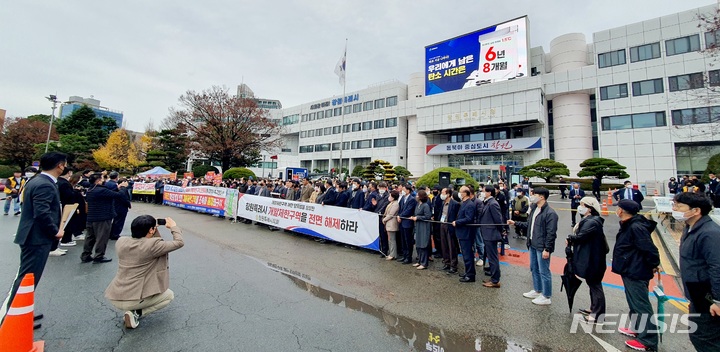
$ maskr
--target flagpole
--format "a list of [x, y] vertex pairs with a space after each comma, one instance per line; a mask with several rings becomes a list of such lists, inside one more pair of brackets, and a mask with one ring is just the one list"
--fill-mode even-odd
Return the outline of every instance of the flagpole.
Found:
[[[342, 114], [341, 122], [340, 151], [339, 170], [339, 174], [342, 174], [343, 164], [344, 137], [344, 123], [345, 111], [344, 106], [346, 102], [345, 99], [346, 92], [347, 64], [347, 44], [348, 40], [346, 37], [346, 44], [344, 54], [345, 65], [344, 69], [343, 86], [342, 105], [341, 116]], [[349, 170], [349, 163], [348, 165], [348, 172]]]

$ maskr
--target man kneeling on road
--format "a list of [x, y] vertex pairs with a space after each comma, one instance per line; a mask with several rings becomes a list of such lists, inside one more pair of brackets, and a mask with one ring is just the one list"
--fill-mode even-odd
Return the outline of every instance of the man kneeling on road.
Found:
[[139, 324], [140, 317], [161, 309], [168, 305], [174, 299], [174, 293], [169, 288], [169, 278], [168, 253], [183, 247], [184, 243], [181, 234], [181, 230], [171, 218], [165, 218], [165, 225], [171, 232], [173, 236], [173, 241], [165, 241], [160, 237], [158, 227], [162, 222], [149, 215], [141, 215], [133, 220], [131, 227], [131, 237], [120, 237], [116, 244], [119, 266], [117, 274], [106, 290], [104, 295], [116, 309], [124, 311], [125, 328], [136, 328]]

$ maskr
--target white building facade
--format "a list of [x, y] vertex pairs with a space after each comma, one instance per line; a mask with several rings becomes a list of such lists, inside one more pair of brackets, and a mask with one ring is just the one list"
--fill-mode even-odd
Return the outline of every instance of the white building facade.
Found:
[[344, 97], [330, 97], [290, 108], [270, 112], [283, 126], [284, 149], [266, 154], [278, 156], [272, 163], [274, 176], [286, 167], [306, 167], [312, 172], [326, 173], [341, 165], [350, 170], [378, 158], [407, 168], [417, 177], [438, 167], [451, 166], [465, 170], [478, 180], [504, 172], [512, 172], [543, 158], [551, 158], [567, 164], [574, 178], [583, 160], [594, 157], [610, 158], [625, 166], [634, 183], [662, 181], [679, 174], [702, 174], [709, 157], [720, 152], [720, 63], [705, 51], [720, 42], [720, 34], [698, 27], [700, 14], [713, 14], [718, 7], [708, 6], [595, 33], [590, 44], [583, 34], [566, 34], [554, 39], [547, 54], [542, 47], [530, 48], [528, 59], [531, 74], [526, 77], [432, 95], [424, 97], [424, 76], [420, 73], [411, 75], [408, 83], [390, 82], [347, 93]]

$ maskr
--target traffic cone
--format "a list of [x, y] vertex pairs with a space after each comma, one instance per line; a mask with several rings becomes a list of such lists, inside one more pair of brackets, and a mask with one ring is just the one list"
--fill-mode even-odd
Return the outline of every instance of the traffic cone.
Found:
[[603, 202], [602, 205], [602, 215], [606, 216], [610, 214], [609, 213], [608, 207], [606, 202]]
[[607, 199], [607, 204], [611, 206], [612, 206], [612, 195], [614, 192], [614, 190], [610, 189], [608, 190]]
[[33, 342], [34, 294], [34, 274], [30, 273], [25, 275], [0, 328], [0, 344], [2, 351], [35, 352], [40, 352], [44, 351], [44, 341]]

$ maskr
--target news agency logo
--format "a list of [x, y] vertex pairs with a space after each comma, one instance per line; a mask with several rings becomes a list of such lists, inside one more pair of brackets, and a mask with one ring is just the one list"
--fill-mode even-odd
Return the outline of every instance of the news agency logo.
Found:
[[601, 324], [595, 324], [586, 322], [582, 314], [575, 314], [570, 328], [570, 333], [574, 334], [578, 332], [578, 326], [584, 333], [609, 334], [616, 333], [619, 327], [624, 327], [628, 326], [632, 327], [637, 326], [638, 331], [642, 331], [646, 329], [650, 333], [658, 333], [691, 334], [697, 331], [698, 327], [696, 323], [690, 320], [691, 317], [699, 317], [701, 314], [695, 313], [693, 314], [654, 314], [650, 315], [646, 314], [639, 315], [635, 314], [608, 314], [598, 317], [598, 321], [604, 322]]

